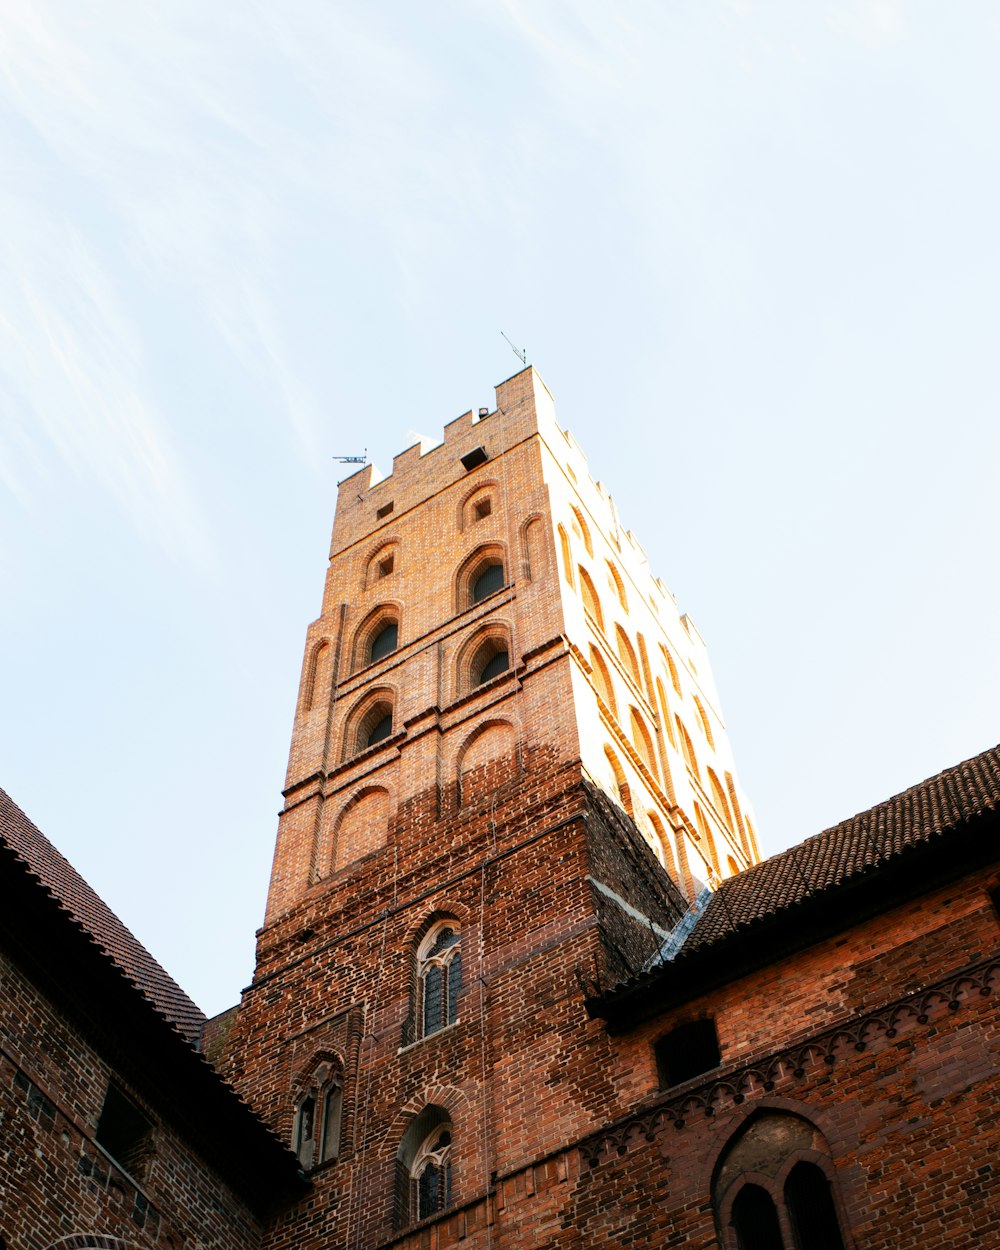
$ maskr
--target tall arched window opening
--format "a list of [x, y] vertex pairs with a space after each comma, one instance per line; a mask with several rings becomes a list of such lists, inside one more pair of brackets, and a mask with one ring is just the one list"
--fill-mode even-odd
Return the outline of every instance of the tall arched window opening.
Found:
[[604, 624], [599, 598], [590, 576], [582, 566], [578, 566], [578, 571], [581, 597], [586, 614], [592, 619], [599, 629], [603, 632]]
[[739, 1250], [784, 1250], [777, 1213], [773, 1200], [766, 1190], [757, 1185], [750, 1183], [743, 1186], [733, 1203], [732, 1218]]
[[453, 1128], [447, 1113], [443, 1108], [431, 1105], [427, 1107], [413, 1120], [403, 1136], [396, 1158], [396, 1191], [394, 1207], [394, 1224], [397, 1229], [428, 1218], [449, 1207], [453, 1200], [453, 1178], [452, 1155]]
[[795, 1242], [795, 1250], [845, 1250], [829, 1181], [821, 1169], [807, 1160], [796, 1164], [785, 1181], [784, 1196]]
[[296, 1111], [293, 1135], [293, 1147], [303, 1168], [309, 1169], [339, 1157], [343, 1102], [343, 1083], [339, 1072], [333, 1072], [326, 1063], [318, 1071], [316, 1081], [300, 1098]]
[[835, 1176], [828, 1143], [816, 1126], [800, 1115], [785, 1111], [765, 1110], [751, 1117], [730, 1141], [716, 1165], [711, 1188], [722, 1250], [846, 1250], [834, 1192]]
[[461, 959], [460, 934], [455, 921], [445, 921], [435, 926], [422, 941], [417, 956], [418, 1010], [418, 1036], [428, 1036], [457, 1020], [457, 1007], [461, 986]]

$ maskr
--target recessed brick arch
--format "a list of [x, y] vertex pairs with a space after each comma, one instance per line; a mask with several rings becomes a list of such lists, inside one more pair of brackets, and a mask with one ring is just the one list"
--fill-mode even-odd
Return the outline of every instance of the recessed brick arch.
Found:
[[483, 543], [467, 555], [460, 565], [456, 574], [454, 588], [455, 608], [456, 612], [464, 611], [479, 601], [474, 598], [474, 589], [479, 578], [490, 568], [499, 565], [502, 572], [502, 578], [505, 585], [509, 582], [509, 565], [506, 544], [499, 542]]
[[[484, 680], [483, 673], [490, 661], [502, 653], [508, 654], [508, 672], [513, 665], [512, 644], [512, 631], [510, 623], [504, 619], [492, 618], [489, 622], [473, 632], [460, 648], [455, 664], [455, 696], [460, 697], [476, 688]], [[500, 676], [499, 671], [492, 676]]]
[[[464, 494], [459, 503], [456, 520], [458, 530], [463, 531], [475, 526], [478, 522], [496, 514], [499, 508], [500, 484], [494, 479], [490, 479], [478, 483]], [[477, 505], [488, 504], [488, 511], [483, 512], [477, 511]]]
[[362, 560], [361, 583], [364, 588], [370, 588], [399, 571], [401, 552], [401, 545], [397, 536], [383, 539], [369, 546]]
[[307, 654], [303, 684], [300, 711], [308, 712], [324, 704], [324, 695], [331, 689], [334, 647], [328, 638], [321, 638], [313, 643]]
[[395, 1154], [399, 1142], [412, 1120], [428, 1106], [438, 1106], [447, 1112], [453, 1124], [458, 1125], [468, 1121], [470, 1114], [470, 1099], [466, 1092], [456, 1086], [441, 1084], [428, 1084], [412, 1095], [392, 1119], [382, 1139], [381, 1152], [390, 1156]]
[[332, 870], [336, 871], [384, 847], [388, 840], [388, 829], [392, 811], [389, 791], [383, 786], [369, 786], [362, 789], [349, 800], [335, 821], [332, 840]]
[[769, 1106], [758, 1106], [752, 1110], [728, 1139], [716, 1159], [711, 1178], [711, 1197], [722, 1247], [726, 1250], [739, 1250], [736, 1208], [742, 1196], [752, 1190], [768, 1208], [785, 1244], [799, 1244], [793, 1230], [795, 1218], [789, 1200], [788, 1182], [793, 1173], [805, 1172], [822, 1191], [815, 1196], [828, 1205], [830, 1227], [835, 1226], [844, 1250], [852, 1246], [829, 1142], [810, 1116], [797, 1109], [791, 1110]]
[[392, 624], [396, 624], [397, 634], [396, 649], [402, 634], [402, 605], [396, 600], [385, 600], [373, 608], [355, 629], [351, 648], [350, 671], [354, 672], [374, 662], [371, 652], [372, 645], [383, 629]]
[[529, 582], [540, 579], [548, 570], [548, 548], [545, 538], [545, 527], [541, 514], [535, 513], [524, 519], [519, 528], [519, 537], [521, 561], [520, 573], [522, 580]]
[[393, 686], [384, 685], [368, 692], [354, 704], [345, 718], [342, 739], [341, 759], [347, 760], [367, 749], [370, 744], [367, 738], [386, 714], [392, 717], [392, 734], [396, 731], [396, 720], [398, 713], [397, 692]]
[[127, 1241], [117, 1237], [93, 1233], [75, 1233], [62, 1238], [50, 1244], [46, 1250], [138, 1250], [137, 1243]]
[[497, 719], [482, 723], [463, 743], [457, 758], [458, 769], [459, 801], [463, 805], [483, 797], [514, 777], [517, 770], [517, 735], [513, 724], [509, 720]]

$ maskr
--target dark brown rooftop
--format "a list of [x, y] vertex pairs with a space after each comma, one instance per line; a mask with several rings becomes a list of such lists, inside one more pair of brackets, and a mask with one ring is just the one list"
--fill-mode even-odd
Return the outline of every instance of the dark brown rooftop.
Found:
[[767, 960], [817, 939], [892, 901], [896, 894], [926, 889], [932, 856], [936, 873], [950, 867], [938, 852], [957, 852], [951, 871], [959, 870], [967, 855], [994, 857], [1000, 852], [1000, 824], [986, 818], [1000, 810], [1000, 747], [995, 747], [946, 770], [724, 881], [709, 899], [687, 938], [671, 958], [657, 963], [627, 981], [588, 998], [589, 1013], [617, 1021], [617, 1027], [743, 973]]
[[200, 1010], [80, 875], [5, 792], [0, 788], [0, 844], [6, 845], [42, 885], [108, 956], [162, 1016], [178, 1028], [189, 1041], [197, 1045], [205, 1017]]

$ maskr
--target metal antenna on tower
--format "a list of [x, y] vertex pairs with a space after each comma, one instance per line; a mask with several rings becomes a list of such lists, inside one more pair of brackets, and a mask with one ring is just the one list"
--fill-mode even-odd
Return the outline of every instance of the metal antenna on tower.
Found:
[[527, 363], [526, 350], [517, 348], [505, 333], [501, 330], [500, 332], [516, 355], [521, 361], [525, 367]]
[[332, 459], [337, 462], [348, 464], [367, 464], [367, 448], [365, 448], [362, 456], [333, 456]]

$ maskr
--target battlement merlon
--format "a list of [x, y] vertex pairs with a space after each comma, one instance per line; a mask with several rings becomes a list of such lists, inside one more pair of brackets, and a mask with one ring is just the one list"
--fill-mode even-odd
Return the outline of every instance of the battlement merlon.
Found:
[[380, 478], [374, 465], [370, 464], [340, 482], [331, 545], [331, 558], [356, 542], [383, 529], [388, 539], [400, 514], [469, 475], [462, 458], [482, 446], [490, 459], [496, 459], [510, 448], [536, 432], [559, 431], [552, 396], [532, 365], [496, 386], [496, 409], [481, 417], [470, 411], [445, 425], [443, 440], [438, 444], [416, 443], [394, 457], [392, 474]]

